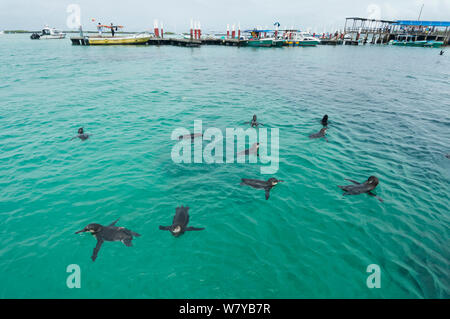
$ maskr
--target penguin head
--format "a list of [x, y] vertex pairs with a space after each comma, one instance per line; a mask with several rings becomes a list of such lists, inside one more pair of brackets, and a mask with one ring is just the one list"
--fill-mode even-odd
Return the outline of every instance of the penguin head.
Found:
[[78, 134], [83, 134], [84, 131], [82, 127], [78, 129]]
[[374, 176], [370, 176], [367, 181], [366, 183], [374, 187], [376, 187], [377, 186], [379, 182], [378, 178]]
[[253, 121], [256, 121], [257, 120], [257, 116], [255, 115], [253, 115]]
[[173, 236], [177, 237], [181, 235], [182, 233], [182, 227], [179, 225], [172, 225], [170, 229], [170, 233], [171, 232]]
[[278, 180], [275, 178], [270, 178], [268, 181], [269, 184], [273, 186], [277, 185], [279, 182], [283, 182], [282, 180]]
[[326, 113], [323, 117], [322, 121], [327, 121], [328, 120], [328, 116]]
[[76, 232], [75, 234], [77, 234], [83, 232], [89, 232], [93, 234], [97, 233], [102, 230], [102, 226], [100, 224], [92, 223], [90, 224], [88, 224], [85, 228], [81, 230]]

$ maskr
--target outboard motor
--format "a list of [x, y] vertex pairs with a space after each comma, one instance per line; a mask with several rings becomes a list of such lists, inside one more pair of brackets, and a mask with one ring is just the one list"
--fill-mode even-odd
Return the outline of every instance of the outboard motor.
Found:
[[29, 37], [32, 39], [40, 39], [40, 35], [38, 33], [34, 33]]

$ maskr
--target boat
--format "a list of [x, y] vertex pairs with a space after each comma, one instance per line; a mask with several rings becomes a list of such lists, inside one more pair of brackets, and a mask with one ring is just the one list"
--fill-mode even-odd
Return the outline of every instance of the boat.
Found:
[[145, 44], [150, 40], [151, 36], [150, 34], [142, 33], [140, 34], [128, 36], [112, 37], [89, 37], [87, 40], [89, 45], [134, 45]]
[[433, 40], [429, 41], [426, 41], [426, 44], [425, 42], [424, 47], [428, 47], [439, 48], [443, 46], [444, 44], [444, 42], [442, 41], [438, 41]]
[[[256, 29], [249, 31], [244, 31], [246, 32], [250, 32], [251, 36], [248, 39], [248, 46], [253, 47], [279, 47], [283, 46], [284, 42], [284, 40], [279, 38], [275, 35], [270, 36], [270, 34], [274, 31], [272, 30], [257, 30]], [[269, 33], [269, 36], [266, 35]]]
[[310, 33], [306, 32], [299, 31], [293, 30], [287, 30], [284, 35], [286, 45], [293, 46], [315, 46], [319, 44], [320, 44], [320, 39], [313, 37]]
[[397, 39], [388, 41], [390, 45], [400, 46], [419, 47], [433, 47], [438, 48], [444, 45], [443, 41], [428, 40], [418, 40], [420, 41], [415, 40], [416, 37], [412, 35], [408, 35], [404, 34], [406, 35], [399, 35], [398, 34]]
[[35, 33], [34, 33], [29, 37], [34, 40], [41, 39], [61, 39], [65, 38], [66, 34], [53, 28], [49, 28], [48, 26], [45, 26], [43, 29], [41, 34]]

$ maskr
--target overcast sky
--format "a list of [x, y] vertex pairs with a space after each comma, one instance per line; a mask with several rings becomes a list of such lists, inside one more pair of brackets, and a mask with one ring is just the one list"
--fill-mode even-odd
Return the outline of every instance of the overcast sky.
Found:
[[315, 32], [334, 31], [343, 27], [346, 17], [354, 16], [387, 19], [418, 19], [420, 8], [424, 4], [421, 20], [450, 20], [450, 0], [297, 0], [158, 0], [110, 0], [106, 1], [90, 0], [0, 0], [0, 30], [19, 29], [36, 30], [47, 24], [58, 29], [68, 30], [67, 21], [71, 14], [67, 12], [68, 5], [73, 4], [79, 5], [81, 22], [85, 30], [95, 29], [92, 19], [105, 24], [115, 23], [125, 26], [124, 30], [131, 31], [152, 30], [154, 19], [164, 22], [165, 31], [188, 32], [191, 18], [201, 21], [202, 30], [225, 31], [227, 24], [240, 23], [243, 30], [257, 26], [272, 28], [275, 21], [280, 22], [281, 28], [293, 26], [304, 30], [309, 29]]

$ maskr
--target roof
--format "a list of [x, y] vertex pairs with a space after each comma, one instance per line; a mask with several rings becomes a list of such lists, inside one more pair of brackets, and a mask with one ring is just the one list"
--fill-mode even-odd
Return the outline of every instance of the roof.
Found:
[[434, 26], [449, 27], [450, 25], [450, 21], [429, 21], [409, 20], [399, 20], [394, 23], [398, 25], [415, 26]]
[[395, 23], [395, 21], [387, 20], [381, 20], [365, 18], [357, 17], [347, 17], [346, 20], [354, 20], [369, 21], [373, 21], [387, 23]]
[[273, 32], [276, 30], [259, 30], [255, 29], [253, 30], [246, 30], [243, 32], [257, 32], [255, 33], [262, 32]]

